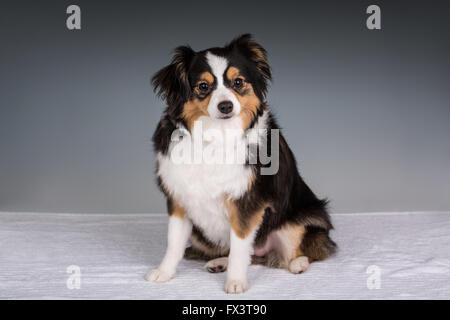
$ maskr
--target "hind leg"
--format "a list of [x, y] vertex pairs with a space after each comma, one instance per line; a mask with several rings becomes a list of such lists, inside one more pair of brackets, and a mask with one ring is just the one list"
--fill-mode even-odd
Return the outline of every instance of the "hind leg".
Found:
[[301, 251], [301, 244], [306, 232], [306, 228], [302, 225], [298, 224], [287, 224], [275, 233], [279, 242], [276, 246], [278, 253], [279, 261], [277, 266], [281, 268], [288, 269], [291, 273], [297, 274], [305, 272], [309, 266], [311, 260]]
[[297, 251], [299, 256], [291, 261], [289, 265], [289, 270], [293, 273], [301, 273], [306, 271], [312, 261], [318, 261], [326, 259], [336, 251], [336, 244], [329, 238], [329, 231], [323, 228], [307, 226], [301, 240], [299, 250]]
[[300, 240], [299, 246], [297, 246], [296, 257], [291, 260], [288, 267], [289, 271], [295, 274], [302, 273], [306, 271], [312, 261], [323, 260], [335, 252], [336, 248], [336, 244], [329, 237], [328, 231], [322, 228], [312, 227], [306, 227]]
[[322, 228], [306, 226], [294, 224], [287, 224], [276, 233], [280, 241], [281, 255], [282, 257], [280, 266], [286, 268], [292, 273], [297, 274], [305, 272], [312, 261], [323, 260], [334, 252], [336, 246], [334, 242], [329, 238], [328, 231]]
[[205, 267], [206, 270], [211, 273], [217, 273], [226, 271], [226, 270], [228, 266], [228, 257], [222, 257], [214, 259], [213, 259], [207, 262], [204, 267]]

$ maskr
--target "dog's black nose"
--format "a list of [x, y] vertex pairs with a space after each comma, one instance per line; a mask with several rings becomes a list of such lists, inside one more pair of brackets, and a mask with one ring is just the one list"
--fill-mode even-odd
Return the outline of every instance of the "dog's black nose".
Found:
[[221, 113], [226, 114], [230, 113], [233, 109], [233, 103], [230, 101], [223, 101], [218, 104], [218, 108]]

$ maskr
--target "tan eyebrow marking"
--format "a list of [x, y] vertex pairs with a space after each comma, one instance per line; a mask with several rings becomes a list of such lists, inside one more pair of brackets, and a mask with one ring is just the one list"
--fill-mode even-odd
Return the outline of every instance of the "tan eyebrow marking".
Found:
[[201, 81], [209, 82], [207, 83], [212, 84], [214, 81], [214, 76], [209, 72], [204, 72], [200, 75], [199, 79], [200, 79], [198, 83], [203, 82]]
[[211, 96], [212, 95], [210, 95], [205, 98], [206, 99], [200, 100], [196, 98], [192, 100], [186, 102], [183, 109], [182, 116], [185, 120], [187, 124], [189, 130], [192, 130], [194, 124], [197, 119], [202, 116], [208, 116], [208, 112], [207, 109]]
[[239, 77], [245, 80], [245, 79], [240, 73], [239, 69], [233, 66], [230, 66], [226, 72], [226, 76], [229, 81], [230, 81], [238, 77]]

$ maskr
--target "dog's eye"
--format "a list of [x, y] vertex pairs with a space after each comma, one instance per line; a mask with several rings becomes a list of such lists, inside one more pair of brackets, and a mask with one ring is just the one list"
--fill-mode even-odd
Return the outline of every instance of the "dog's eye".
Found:
[[206, 93], [209, 89], [209, 84], [205, 82], [201, 82], [198, 86], [199, 90], [204, 93], [205, 91]]
[[243, 84], [243, 79], [241, 78], [237, 78], [234, 80], [234, 84], [233, 84], [236, 89], [238, 89], [242, 88]]

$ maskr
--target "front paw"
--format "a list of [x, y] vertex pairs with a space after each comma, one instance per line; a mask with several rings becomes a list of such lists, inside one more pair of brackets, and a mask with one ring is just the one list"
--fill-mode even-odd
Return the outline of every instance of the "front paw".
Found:
[[166, 272], [159, 269], [155, 269], [148, 272], [145, 277], [146, 280], [152, 282], [166, 282], [170, 280], [172, 278], [173, 274], [173, 273]]
[[237, 294], [245, 292], [247, 289], [247, 281], [245, 280], [227, 280], [226, 284], [225, 285], [225, 292], [229, 294]]

